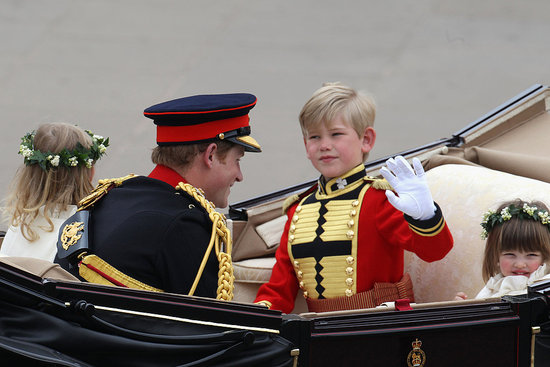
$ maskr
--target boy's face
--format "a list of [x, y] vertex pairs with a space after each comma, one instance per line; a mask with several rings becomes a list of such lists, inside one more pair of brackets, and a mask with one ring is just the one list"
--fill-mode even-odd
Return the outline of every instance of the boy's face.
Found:
[[375, 133], [373, 127], [367, 127], [362, 136], [358, 136], [357, 132], [346, 122], [339, 116], [328, 124], [320, 124], [319, 126], [309, 129], [307, 135], [304, 139], [307, 157], [312, 163], [315, 168], [328, 180], [342, 175], [363, 162], [363, 154], [368, 152], [372, 149], [375, 139]]

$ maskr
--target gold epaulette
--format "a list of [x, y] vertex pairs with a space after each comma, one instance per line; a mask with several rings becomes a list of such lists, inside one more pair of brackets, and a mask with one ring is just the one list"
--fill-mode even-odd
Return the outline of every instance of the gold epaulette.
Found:
[[364, 180], [370, 182], [372, 187], [379, 190], [393, 190], [392, 186], [389, 183], [386, 179], [382, 179], [375, 177], [369, 176], [365, 176]]
[[136, 177], [136, 174], [130, 174], [121, 178], [104, 179], [98, 180], [98, 184], [94, 190], [90, 194], [79, 201], [78, 206], [78, 210], [84, 210], [92, 206], [106, 194], [111, 188], [120, 186], [123, 182], [131, 178]]
[[282, 211], [283, 215], [285, 215], [288, 209], [296, 202], [301, 200], [305, 197], [313, 192], [317, 189], [317, 183], [315, 183], [315, 184], [303, 192], [298, 194], [294, 194], [286, 198], [283, 203], [282, 207]]
[[292, 204], [293, 204], [297, 201], [300, 200], [300, 196], [297, 194], [293, 194], [285, 199], [282, 206], [282, 211], [284, 215]]

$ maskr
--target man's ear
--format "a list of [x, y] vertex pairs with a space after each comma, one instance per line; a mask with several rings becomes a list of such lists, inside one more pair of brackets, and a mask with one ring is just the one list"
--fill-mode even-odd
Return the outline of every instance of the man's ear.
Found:
[[214, 161], [215, 155], [217, 152], [217, 144], [213, 143], [209, 144], [205, 151], [201, 154], [201, 159], [204, 164], [209, 168], [213, 168], [212, 167]]
[[371, 151], [373, 149], [376, 138], [376, 133], [373, 127], [367, 127], [363, 135], [362, 140], [362, 151], [363, 153], [367, 153]]

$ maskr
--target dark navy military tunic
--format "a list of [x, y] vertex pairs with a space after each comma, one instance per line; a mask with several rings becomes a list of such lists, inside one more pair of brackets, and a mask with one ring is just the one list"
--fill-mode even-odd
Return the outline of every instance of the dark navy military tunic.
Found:
[[[107, 262], [120, 271], [150, 286], [161, 289], [166, 292], [188, 294], [197, 273], [211, 237], [212, 223], [205, 209], [189, 195], [160, 180], [142, 176], [123, 181], [122, 186], [111, 189], [91, 210], [91, 252]], [[213, 248], [194, 295], [206, 297], [216, 297], [218, 262]], [[78, 269], [71, 269], [73, 274], [77, 273]]]

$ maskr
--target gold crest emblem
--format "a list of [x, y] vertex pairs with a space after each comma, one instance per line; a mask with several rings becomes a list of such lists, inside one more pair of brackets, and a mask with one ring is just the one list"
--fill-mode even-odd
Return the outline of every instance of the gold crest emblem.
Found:
[[412, 342], [412, 346], [413, 348], [409, 353], [407, 359], [407, 365], [410, 367], [423, 367], [426, 361], [426, 356], [424, 352], [421, 348], [422, 342], [416, 338], [416, 340]]
[[82, 231], [84, 230], [84, 222], [72, 222], [71, 224], [67, 224], [64, 228], [62, 232], [60, 240], [61, 240], [62, 246], [67, 251], [69, 247], [77, 243], [79, 239], [80, 239], [82, 235]]

